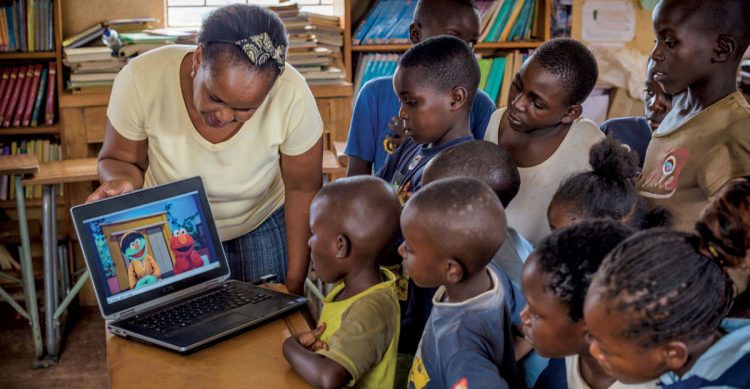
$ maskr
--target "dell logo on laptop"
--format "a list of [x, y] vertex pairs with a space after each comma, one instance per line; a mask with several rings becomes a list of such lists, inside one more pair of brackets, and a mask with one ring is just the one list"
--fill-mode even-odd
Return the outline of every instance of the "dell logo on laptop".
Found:
[[167, 285], [169, 286], [165, 286], [162, 290], [163, 293], [166, 294], [174, 292], [175, 289], [173, 285]]

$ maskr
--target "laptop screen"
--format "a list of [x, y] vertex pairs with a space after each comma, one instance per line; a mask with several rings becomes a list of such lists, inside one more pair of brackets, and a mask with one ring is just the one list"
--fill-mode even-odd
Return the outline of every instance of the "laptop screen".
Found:
[[219, 267], [219, 263], [210, 234], [206, 227], [206, 216], [202, 211], [197, 190], [192, 192], [82, 221], [90, 232], [89, 238], [97, 249], [98, 259], [96, 268], [90, 270], [98, 272], [98, 277], [106, 280], [104, 291], [108, 303], [114, 303]]
[[138, 307], [139, 311], [213, 281], [225, 279], [229, 276], [228, 266], [211, 213], [210, 207], [200, 177], [187, 179], [73, 207], [71, 211], [81, 246], [102, 313], [107, 318], [129, 309]]

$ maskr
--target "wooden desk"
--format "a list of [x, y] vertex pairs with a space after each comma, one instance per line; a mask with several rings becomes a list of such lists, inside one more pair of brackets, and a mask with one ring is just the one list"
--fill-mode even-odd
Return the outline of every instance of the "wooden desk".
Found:
[[47, 162], [39, 165], [39, 170], [32, 176], [22, 181], [23, 186], [43, 185], [42, 212], [42, 234], [44, 257], [45, 310], [47, 361], [50, 365], [56, 363], [60, 352], [61, 325], [60, 319], [73, 299], [78, 293], [88, 279], [88, 272], [84, 272], [73, 287], [69, 287], [70, 272], [68, 267], [67, 252], [58, 253], [56, 199], [55, 186], [59, 184], [91, 181], [98, 180], [97, 167], [97, 158], [84, 158]]
[[21, 269], [21, 280], [1, 272], [0, 273], [4, 277], [20, 283], [23, 289], [26, 308], [22, 308], [4, 289], [0, 288], [0, 297], [6, 301], [20, 314], [30, 322], [32, 330], [32, 336], [35, 352], [35, 356], [38, 360], [42, 355], [43, 350], [38, 308], [31, 256], [28, 222], [26, 215], [25, 196], [22, 184], [23, 175], [37, 172], [39, 165], [37, 158], [32, 154], [0, 155], [0, 175], [10, 175], [14, 181], [16, 201], [18, 214], [19, 233], [21, 240], [21, 249], [19, 254]]
[[285, 339], [294, 334], [310, 329], [301, 312], [296, 312], [286, 317], [245, 332], [188, 355], [184, 355], [107, 333], [106, 343], [109, 383], [111, 389], [126, 388], [147, 388], [156, 387], [160, 389], [177, 388], [255, 388], [259, 387], [274, 388], [310, 388], [309, 384], [296, 374], [284, 358], [282, 352], [282, 344]]

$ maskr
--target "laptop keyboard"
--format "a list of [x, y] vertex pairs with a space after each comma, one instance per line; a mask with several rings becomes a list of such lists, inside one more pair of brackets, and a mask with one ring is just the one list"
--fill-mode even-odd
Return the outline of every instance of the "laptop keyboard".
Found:
[[135, 320], [133, 324], [140, 327], [150, 329], [160, 333], [165, 334], [201, 321], [218, 313], [227, 311], [246, 304], [256, 304], [271, 298], [271, 295], [259, 292], [239, 289], [228, 286], [211, 293], [144, 317]]

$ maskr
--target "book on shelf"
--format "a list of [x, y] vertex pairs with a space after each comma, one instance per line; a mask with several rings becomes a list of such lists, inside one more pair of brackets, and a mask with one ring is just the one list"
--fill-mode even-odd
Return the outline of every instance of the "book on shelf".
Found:
[[118, 57], [122, 59], [128, 58], [134, 56], [136, 56], [145, 52], [151, 50], [167, 45], [167, 43], [134, 43], [132, 44], [128, 44], [121, 47], [118, 52]]
[[25, 65], [0, 67], [0, 74], [2, 78], [0, 82], [0, 127], [35, 127], [40, 122], [34, 120], [36, 116], [35, 109], [37, 104], [42, 104], [38, 101], [43, 98], [48, 89], [46, 81], [48, 71], [46, 62], [38, 62]]
[[400, 54], [387, 53], [369, 53], [361, 56], [354, 79], [354, 95], [356, 96], [363, 85], [374, 78], [386, 76], [392, 76], [395, 72]]
[[404, 44], [409, 43], [409, 27], [412, 23], [413, 15], [417, 1], [415, 0], [379, 0], [355, 30], [352, 40], [352, 44], [357, 45], [388, 44]]
[[[34, 154], [40, 162], [56, 161], [61, 159], [60, 144], [56, 141], [47, 138], [27, 138], [19, 140], [0, 140], [0, 155]], [[7, 176], [0, 177], [0, 201], [14, 200], [16, 198], [15, 187], [15, 182]], [[32, 186], [24, 188], [24, 197], [27, 199], [40, 199], [42, 196], [42, 186]], [[57, 187], [57, 195], [63, 197], [62, 184]]]
[[34, 81], [34, 77], [35, 73], [36, 65], [32, 66], [31, 65], [27, 68], [26, 77], [24, 83], [22, 87], [18, 105], [12, 121], [11, 126], [16, 127], [21, 126], [24, 114], [27, 108], [31, 87]]
[[70, 75], [70, 82], [81, 82], [104, 81], [114, 81], [115, 77], [117, 76], [117, 72], [105, 72], [101, 73], [76, 73]]
[[7, 0], [0, 3], [0, 52], [27, 52], [54, 51], [53, 27], [54, 11], [52, 0]]
[[341, 82], [345, 77], [341, 55], [343, 43], [343, 30], [340, 26], [340, 18], [336, 16], [321, 15], [313, 13], [303, 13], [299, 11], [299, 5], [294, 2], [287, 2], [276, 5], [272, 5], [267, 7], [279, 16], [287, 29], [288, 47], [286, 61], [300, 72], [309, 84], [328, 84]]
[[48, 69], [48, 78], [46, 98], [45, 113], [45, 119], [44, 124], [49, 126], [53, 124], [55, 116], [54, 106], [56, 89], [54, 80], [56, 79], [56, 73], [57, 73], [55, 61], [50, 61]]
[[152, 18], [133, 18], [129, 19], [113, 19], [107, 20], [97, 23], [86, 29], [74, 35], [63, 40], [62, 45], [65, 48], [75, 48], [80, 47], [100, 39], [105, 28], [109, 28], [113, 29], [119, 33], [125, 33], [129, 32], [140, 31], [151, 28], [159, 20]]
[[104, 61], [114, 59], [112, 50], [108, 47], [104, 46], [98, 46], [94, 47], [63, 48], [63, 52], [65, 57], [64, 64], [68, 64], [89, 61]]
[[7, 106], [6, 110], [3, 116], [2, 127], [10, 127], [16, 107], [17, 107], [23, 85], [25, 81], [28, 67], [27, 65], [23, 65], [18, 68], [16, 76], [15, 84], [11, 92], [8, 97], [9, 100]]
[[520, 70], [524, 60], [528, 57], [528, 53], [517, 50], [513, 50], [491, 58], [483, 58], [479, 59], [480, 74], [481, 74], [479, 88], [486, 92], [495, 103], [497, 107], [502, 107], [507, 105], [509, 91], [516, 73]]
[[9, 78], [6, 89], [2, 95], [0, 95], [0, 126], [5, 117], [8, 107], [10, 101], [10, 97], [14, 91], [17, 80], [20, 67], [14, 66], [8, 69], [8, 76]]
[[542, 0], [477, 0], [477, 6], [480, 12], [480, 24], [481, 28], [479, 41], [487, 43], [496, 42], [501, 42], [522, 41], [535, 39], [535, 27], [542, 5]]
[[44, 99], [46, 88], [48, 73], [48, 69], [43, 67], [42, 67], [39, 84], [35, 98], [30, 124], [34, 128], [40, 121], [40, 115], [42, 102]]

